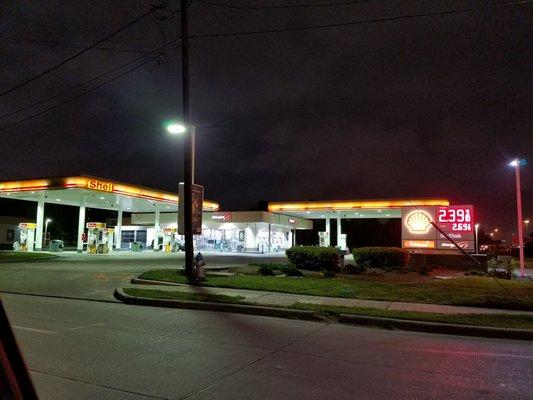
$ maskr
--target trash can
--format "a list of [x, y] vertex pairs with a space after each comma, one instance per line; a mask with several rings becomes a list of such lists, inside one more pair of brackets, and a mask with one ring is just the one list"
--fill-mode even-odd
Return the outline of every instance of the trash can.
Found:
[[338, 266], [342, 273], [343, 272], [344, 274], [345, 268], [345, 256], [350, 254], [350, 251], [347, 249], [342, 249], [338, 247], [336, 247], [337, 251], [339, 255], [339, 264]]
[[51, 240], [49, 244], [49, 251], [52, 252], [62, 252], [64, 249], [64, 242], [61, 240]]
[[135, 252], [139, 252], [142, 251], [142, 246], [143, 246], [142, 242], [134, 241], [131, 245], [131, 251]]

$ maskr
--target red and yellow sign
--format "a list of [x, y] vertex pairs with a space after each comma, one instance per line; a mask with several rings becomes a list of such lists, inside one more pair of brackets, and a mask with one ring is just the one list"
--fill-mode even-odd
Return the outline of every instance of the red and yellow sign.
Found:
[[433, 240], [404, 240], [403, 243], [403, 247], [406, 248], [418, 248], [431, 249], [435, 249], [436, 247], [436, 242]]
[[86, 186], [88, 189], [105, 191], [108, 192], [113, 192], [114, 190], [114, 183], [101, 181], [95, 179], [91, 179], [87, 181]]
[[37, 225], [36, 223], [19, 223], [19, 228], [26, 229], [36, 229]]
[[105, 229], [106, 227], [106, 223], [98, 222], [87, 222], [86, 224], [86, 228], [90, 229], [94, 229], [96, 228], [101, 229]]

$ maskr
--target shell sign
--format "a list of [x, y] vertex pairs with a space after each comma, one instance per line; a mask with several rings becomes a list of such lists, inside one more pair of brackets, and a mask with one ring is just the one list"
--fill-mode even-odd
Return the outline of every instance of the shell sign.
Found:
[[436, 248], [437, 231], [432, 224], [436, 210], [436, 206], [420, 206], [418, 207], [406, 207], [402, 208], [402, 247], [416, 249], [432, 249]]
[[[402, 247], [406, 248], [423, 250], [424, 249], [450, 250], [457, 251], [456, 247], [448, 238], [454, 241], [458, 246], [467, 251], [474, 251], [473, 216], [473, 205], [455, 205], [453, 206], [432, 206], [406, 207], [402, 208]], [[435, 226], [439, 226], [438, 231]]]
[[427, 234], [432, 226], [431, 223], [431, 218], [426, 211], [420, 210], [413, 210], [406, 216], [405, 220], [405, 224], [410, 233], [418, 235], [423, 234]]

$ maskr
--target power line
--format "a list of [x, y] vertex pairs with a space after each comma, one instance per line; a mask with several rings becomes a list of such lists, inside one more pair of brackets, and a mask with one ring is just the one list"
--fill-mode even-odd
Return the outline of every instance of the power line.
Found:
[[352, 21], [341, 23], [317, 25], [312, 25], [296, 27], [279, 28], [251, 31], [245, 31], [229, 33], [222, 33], [200, 34], [190, 35], [190, 38], [203, 38], [216, 37], [239, 36], [243, 36], [260, 34], [279, 33], [297, 31], [311, 30], [327, 28], [332, 28], [350, 26], [371, 23], [387, 22], [414, 18], [441, 15], [445, 15], [477, 11], [491, 9], [520, 5], [524, 5], [533, 3], [533, 0], [528, 0], [522, 1], [468, 8], [446, 10], [423, 13], [381, 18]]
[[14, 126], [27, 121], [63, 105], [71, 102], [110, 83], [130, 73], [143, 66], [149, 62], [158, 59], [159, 55], [155, 56], [146, 60], [142, 63], [109, 80], [102, 83], [92, 88], [73, 97], [41, 111], [25, 118], [15, 122], [7, 125], [0, 128], [0, 131], [3, 131]]
[[[177, 42], [179, 38], [171, 41], [160, 47], [147, 52], [147, 53], [142, 56], [129, 61], [113, 69], [103, 73], [88, 80], [79, 84], [73, 86], [67, 89], [57, 93], [47, 98], [42, 99], [34, 103], [11, 112], [0, 116], [0, 118], [5, 118], [34, 107], [40, 105], [69, 92], [83, 86], [95, 81], [103, 77], [113, 73], [121, 69], [146, 57], [150, 54], [155, 53], [159, 53], [156, 59], [160, 56], [162, 51], [168, 46]], [[55, 108], [54, 106], [49, 109]], [[89, 93], [90, 91], [84, 92]]]
[[332, 3], [310, 4], [291, 4], [268, 6], [238, 6], [213, 2], [206, 0], [195, 0], [198, 2], [205, 5], [223, 8], [233, 9], [240, 10], [271, 10], [280, 9], [301, 8], [312, 8], [333, 7], [348, 6], [355, 5], [372, 1], [373, 0], [363, 0], [342, 2]]
[[[0, 42], [11, 44], [19, 45], [40, 46], [52, 47], [63, 48], [78, 48], [82, 47], [74, 44], [69, 44], [69, 42], [60, 43], [55, 41], [34, 40], [30, 39], [6, 39], [4, 40], [0, 40]], [[96, 46], [95, 50], [109, 51], [131, 53], [136, 53], [140, 54], [144, 52], [141, 50], [126, 49], [118, 48], [106, 47]]]
[[162, 7], [153, 5], [149, 11], [136, 18], [132, 21], [108, 35], [82, 50], [59, 63], [36, 75], [28, 79], [1, 93], [0, 92], [0, 97], [5, 95], [35, 80], [56, 69], [69, 62], [102, 43], [113, 36], [129, 27], [149, 15], [153, 11]]

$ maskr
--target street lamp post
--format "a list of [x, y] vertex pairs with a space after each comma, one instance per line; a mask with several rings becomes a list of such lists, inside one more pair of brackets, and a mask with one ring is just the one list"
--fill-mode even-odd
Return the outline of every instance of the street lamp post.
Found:
[[475, 226], [475, 239], [474, 243], [475, 247], [475, 254], [479, 254], [479, 246], [478, 239], [479, 223], [476, 223]]
[[43, 241], [44, 243], [42, 247], [45, 248], [46, 244], [47, 233], [48, 225], [51, 221], [52, 223], [52, 219], [48, 218], [47, 218], [45, 222], [45, 231]]
[[518, 239], [519, 253], [520, 271], [520, 275], [522, 278], [525, 277], [524, 247], [523, 238], [523, 226], [521, 193], [520, 180], [520, 165], [521, 163], [519, 159], [516, 159], [509, 163], [509, 165], [515, 167], [516, 189], [517, 212], [518, 222]]
[[183, 200], [185, 249], [185, 271], [188, 276], [192, 274], [192, 269], [194, 258], [194, 250], [192, 224], [192, 186], [194, 182], [195, 156], [195, 125], [185, 125], [178, 123], [172, 123], [167, 126], [167, 131], [171, 134], [185, 134], [185, 138], [184, 151], [185, 149], [184, 166], [184, 199], [179, 199], [180, 203]]
[[524, 219], [525, 229], [525, 233], [527, 237], [528, 231], [528, 225], [530, 221], [529, 219], [525, 220]]

